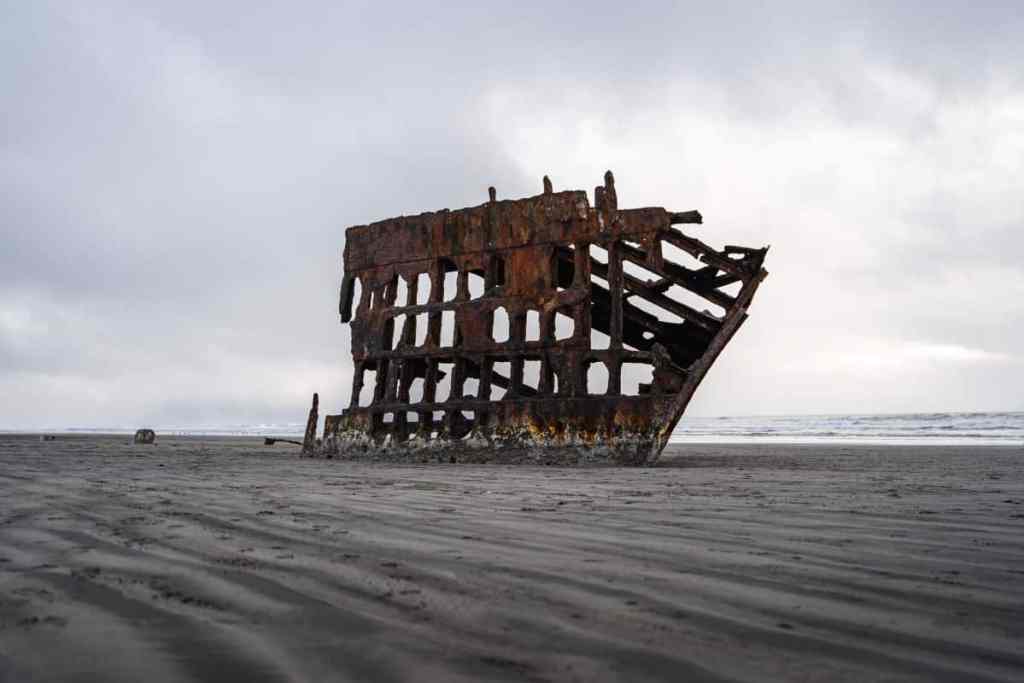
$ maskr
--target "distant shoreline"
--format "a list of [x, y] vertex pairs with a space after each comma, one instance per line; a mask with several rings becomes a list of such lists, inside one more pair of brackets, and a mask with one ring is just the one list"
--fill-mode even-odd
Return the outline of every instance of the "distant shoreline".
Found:
[[[771, 415], [750, 416], [683, 417], [669, 440], [674, 444], [826, 444], [886, 446], [929, 445], [958, 446], [991, 445], [1024, 446], [1024, 412], [1006, 411], [956, 413], [948, 412], [877, 414]], [[306, 422], [267, 422], [251, 424], [233, 423], [209, 424], [204, 426], [144, 424], [129, 426], [87, 427], [76, 426], [51, 429], [0, 429], [0, 434], [133, 434], [137, 428], [151, 428], [165, 436], [302, 438]]]

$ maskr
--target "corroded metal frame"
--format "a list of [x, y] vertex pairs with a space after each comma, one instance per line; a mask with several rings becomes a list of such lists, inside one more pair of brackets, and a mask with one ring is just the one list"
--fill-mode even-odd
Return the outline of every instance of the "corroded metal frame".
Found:
[[[323, 451], [329, 455], [407, 460], [654, 463], [707, 370], [747, 317], [747, 309], [766, 271], [761, 267], [767, 250], [730, 246], [718, 251], [676, 227], [703, 222], [698, 211], [674, 213], [661, 208], [619, 209], [613, 175], [608, 171], [591, 208], [585, 191], [554, 192], [547, 176], [540, 196], [497, 201], [493, 187], [485, 205], [395, 218], [347, 229], [339, 310], [342, 322], [350, 323], [353, 368], [352, 401], [342, 414], [326, 416]], [[623, 368], [631, 364], [646, 366], [651, 376], [633, 395], [624, 395]], [[589, 368], [602, 363], [609, 379], [603, 393], [588, 385]], [[494, 331], [506, 315], [508, 339], [495, 340]], [[692, 268], [665, 255], [668, 249], [689, 256]], [[608, 339], [596, 349], [592, 339], [602, 334]], [[375, 384], [371, 392], [365, 380], [372, 374]], [[446, 396], [437, 395], [443, 384], [450, 386]], [[718, 308], [718, 315], [692, 302]]]

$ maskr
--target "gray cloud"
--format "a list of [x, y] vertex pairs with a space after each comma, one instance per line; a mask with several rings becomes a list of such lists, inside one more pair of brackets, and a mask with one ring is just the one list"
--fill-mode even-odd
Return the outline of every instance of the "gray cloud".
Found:
[[1024, 20], [1013, 4], [806, 4], [750, 8], [745, 4], [542, 4], [385, 7], [370, 3], [181, 3], [26, 3], [10, 8], [0, 34], [0, 73], [5, 105], [0, 115], [0, 219], [5, 247], [0, 255], [0, 428], [103, 424], [299, 420], [309, 391], [320, 390], [328, 407], [340, 407], [346, 395], [347, 333], [333, 316], [344, 227], [397, 214], [480, 203], [493, 183], [504, 197], [536, 192], [543, 172], [562, 185], [591, 188], [607, 166], [616, 169], [623, 204], [703, 209], [709, 242], [772, 243], [769, 280], [748, 324], [699, 394], [693, 410], [704, 414], [843, 410], [1022, 409], [1024, 301], [1021, 177], [1024, 155]]

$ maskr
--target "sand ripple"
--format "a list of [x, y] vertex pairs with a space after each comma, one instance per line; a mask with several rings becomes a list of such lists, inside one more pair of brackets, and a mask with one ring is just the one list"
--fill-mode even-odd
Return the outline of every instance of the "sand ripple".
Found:
[[132, 447], [124, 437], [66, 437], [46, 444], [30, 437], [0, 437], [0, 681], [64, 680], [129, 681], [427, 680], [788, 681], [1024, 681], [1024, 455], [1018, 447], [678, 446], [661, 467], [649, 469], [574, 469], [455, 465], [395, 466], [298, 459], [289, 447], [264, 448], [258, 440], [164, 438], [154, 447]]

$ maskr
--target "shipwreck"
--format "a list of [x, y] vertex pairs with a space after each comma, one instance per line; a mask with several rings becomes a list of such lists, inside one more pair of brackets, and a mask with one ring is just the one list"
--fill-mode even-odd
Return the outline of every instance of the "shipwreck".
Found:
[[762, 266], [768, 248], [729, 246], [717, 250], [683, 231], [682, 226], [703, 223], [698, 211], [672, 212], [662, 208], [620, 209], [611, 171], [595, 190], [592, 207], [584, 190], [555, 192], [545, 176], [541, 195], [500, 201], [493, 187], [484, 205], [394, 218], [347, 229], [339, 310], [341, 321], [350, 325], [353, 369], [351, 403], [341, 414], [328, 415], [315, 451], [330, 456], [413, 461], [650, 464], [657, 459], [694, 393], [718, 356], [745, 320], [753, 297], [767, 273]]

